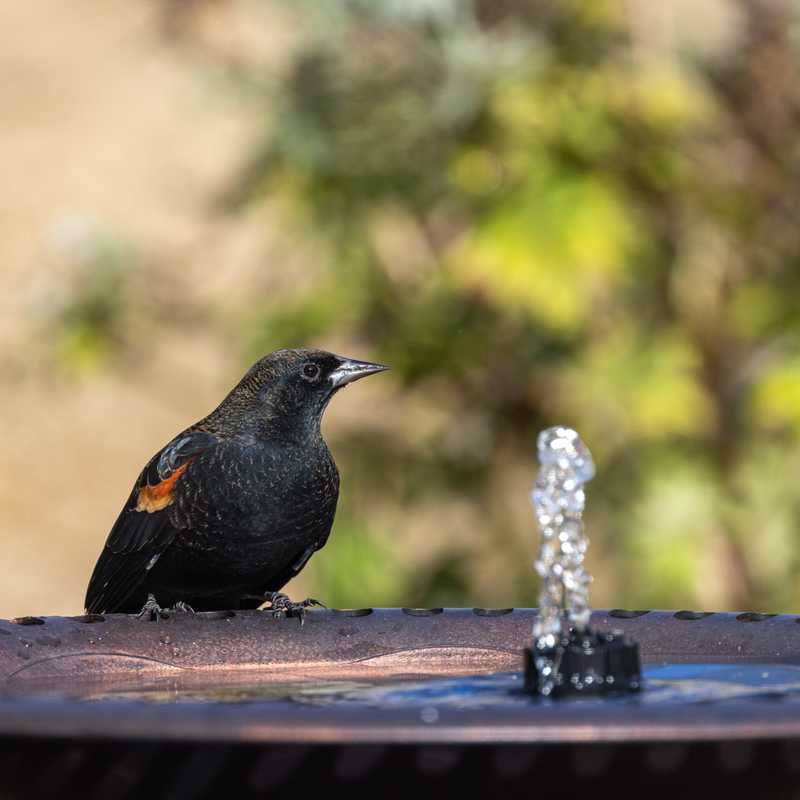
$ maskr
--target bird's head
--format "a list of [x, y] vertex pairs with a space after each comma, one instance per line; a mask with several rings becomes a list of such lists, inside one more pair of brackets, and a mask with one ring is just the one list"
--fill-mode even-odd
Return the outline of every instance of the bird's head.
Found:
[[318, 433], [323, 412], [333, 395], [347, 384], [389, 368], [380, 364], [343, 357], [325, 351], [310, 349], [286, 349], [273, 352], [254, 364], [220, 407], [228, 406], [245, 426], [269, 434], [278, 434], [294, 438], [301, 438]]

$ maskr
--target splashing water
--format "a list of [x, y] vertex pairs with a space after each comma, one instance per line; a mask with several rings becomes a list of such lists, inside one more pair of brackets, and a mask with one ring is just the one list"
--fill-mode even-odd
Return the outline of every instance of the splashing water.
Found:
[[582, 515], [585, 504], [584, 484], [594, 476], [594, 465], [591, 454], [576, 432], [569, 428], [557, 426], [542, 431], [538, 438], [538, 456], [541, 466], [531, 497], [542, 534], [541, 546], [535, 567], [542, 580], [538, 616], [533, 632], [538, 648], [552, 648], [570, 628], [581, 631], [587, 628], [591, 612], [587, 590], [592, 578], [582, 566], [589, 541], [584, 531]]

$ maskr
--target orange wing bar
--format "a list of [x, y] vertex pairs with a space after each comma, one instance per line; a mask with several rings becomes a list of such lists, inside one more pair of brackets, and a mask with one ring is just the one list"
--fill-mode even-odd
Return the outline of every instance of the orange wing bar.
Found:
[[147, 485], [139, 491], [137, 504], [135, 510], [151, 513], [162, 510], [171, 504], [173, 500], [173, 492], [174, 486], [177, 480], [187, 467], [190, 461], [188, 461], [182, 465], [168, 478], [160, 482], [154, 486]]

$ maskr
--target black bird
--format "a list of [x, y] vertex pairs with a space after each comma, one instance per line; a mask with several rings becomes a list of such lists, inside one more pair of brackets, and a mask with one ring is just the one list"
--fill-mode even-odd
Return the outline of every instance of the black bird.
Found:
[[388, 368], [383, 365], [350, 359], [315, 349], [278, 350], [257, 362], [213, 412], [175, 437], [146, 464], [108, 537], [89, 582], [85, 602], [87, 613], [146, 611], [157, 617], [168, 605], [181, 610], [225, 608], [241, 599], [272, 600], [272, 610], [302, 614], [302, 608], [317, 601], [294, 604], [278, 591], [305, 566], [312, 554], [326, 544], [334, 518], [339, 492], [339, 473], [319, 429], [323, 413], [332, 396], [348, 383]]

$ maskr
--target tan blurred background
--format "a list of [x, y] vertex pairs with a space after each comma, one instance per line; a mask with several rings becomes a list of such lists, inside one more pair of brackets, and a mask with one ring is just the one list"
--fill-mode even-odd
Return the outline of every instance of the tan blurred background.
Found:
[[599, 475], [588, 490], [596, 605], [797, 608], [800, 387], [800, 244], [798, 240], [800, 97], [797, 78], [797, 12], [781, 2], [581, 3], [344, 3], [333, 11], [305, 2], [4, 3], [0, 50], [2, 298], [0, 364], [4, 422], [0, 461], [0, 615], [78, 612], [95, 557], [141, 465], [176, 432], [213, 408], [253, 359], [275, 347], [307, 344], [391, 363], [395, 371], [336, 398], [325, 426], [344, 478], [342, 504], [331, 544], [288, 590], [339, 604], [535, 604], [532, 561], [538, 539], [527, 497], [535, 472], [534, 433], [555, 421], [576, 425], [597, 455]]
[[[193, 61], [164, 31], [163, 10], [156, 3], [78, 1], [70, 4], [30, 3], [4, 5], [0, 98], [4, 122], [0, 135], [0, 170], [6, 190], [1, 201], [4, 288], [0, 329], [3, 377], [4, 442], [0, 452], [0, 524], [4, 570], [0, 615], [39, 611], [65, 614], [80, 609], [88, 576], [106, 534], [143, 462], [177, 431], [212, 408], [238, 376], [242, 357], [229, 357], [237, 336], [222, 323], [208, 324], [209, 308], [234, 307], [253, 286], [259, 258], [246, 224], [222, 222], [209, 213], [210, 199], [241, 161], [240, 152], [254, 127], [236, 101], [214, 91]], [[137, 249], [140, 260], [132, 278], [152, 308], [142, 309], [135, 337], [135, 360], [111, 361], [87, 373], [66, 370], [53, 352], [56, 336], [47, 325], [81, 280], [82, 250], [103, 236]], [[174, 309], [183, 319], [155, 326], [151, 320]], [[236, 20], [225, 20], [228, 36], [236, 37]]]

